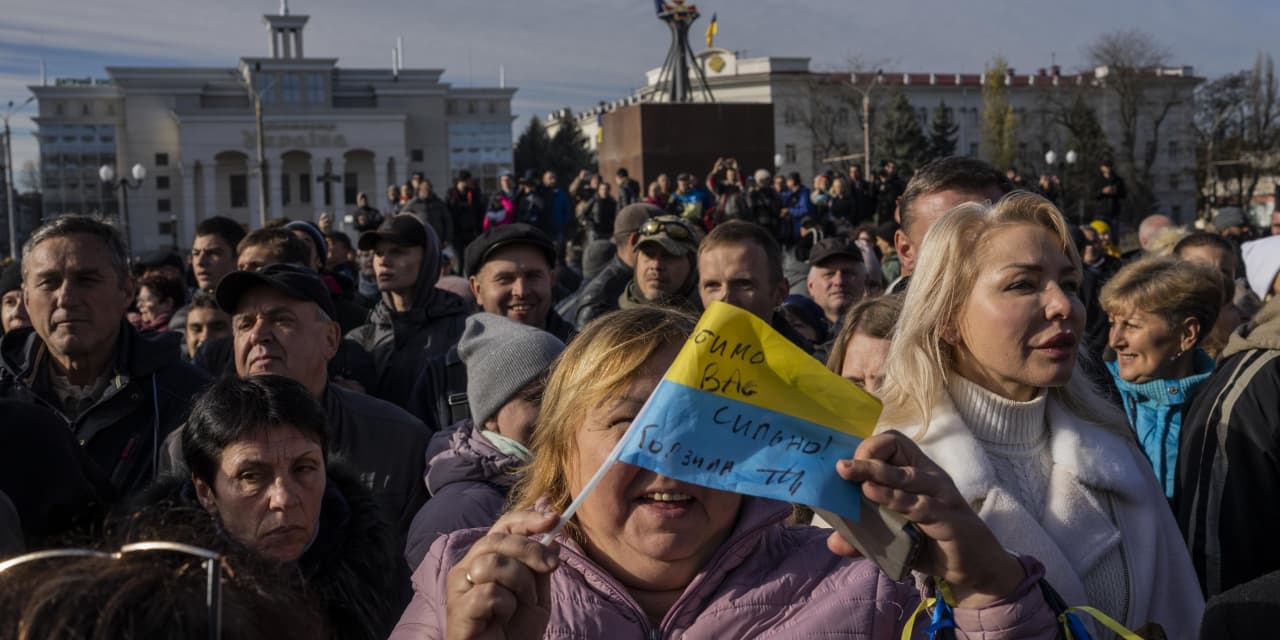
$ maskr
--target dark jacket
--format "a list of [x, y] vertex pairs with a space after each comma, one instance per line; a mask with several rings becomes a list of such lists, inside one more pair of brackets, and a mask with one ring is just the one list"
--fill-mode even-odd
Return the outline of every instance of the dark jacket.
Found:
[[584, 328], [589, 322], [608, 312], [618, 309], [618, 298], [633, 278], [633, 269], [625, 264], [615, 255], [599, 274], [584, 286], [579, 297], [577, 313], [575, 323], [579, 330]]
[[368, 324], [348, 333], [346, 337], [355, 341], [373, 357], [377, 376], [377, 395], [402, 407], [407, 406], [417, 374], [423, 360], [445, 352], [461, 338], [467, 311], [465, 302], [455, 294], [436, 288], [440, 270], [440, 246], [434, 230], [428, 225], [426, 229], [427, 244], [414, 291], [412, 308], [403, 312], [393, 311], [389, 293], [384, 292], [380, 301], [370, 313]]
[[432, 441], [448, 439], [448, 449], [434, 456], [428, 463], [424, 480], [432, 499], [419, 511], [410, 528], [405, 551], [405, 558], [411, 571], [418, 567], [431, 545], [439, 536], [463, 529], [492, 526], [502, 512], [510, 489], [518, 478], [516, 471], [523, 462], [518, 458], [501, 452], [490, 443], [469, 419], [455, 425], [453, 429], [436, 434]]
[[144, 338], [127, 322], [122, 319], [120, 334], [116, 344], [113, 373], [98, 401], [78, 416], [68, 417], [50, 386], [47, 355], [40, 337], [30, 328], [11, 331], [0, 338], [0, 398], [36, 403], [52, 410], [73, 433], [91, 459], [106, 475], [122, 496], [133, 493], [154, 479], [157, 461], [163, 439], [187, 418], [192, 397], [202, 391], [210, 377], [181, 359], [178, 334], [172, 332]]
[[446, 194], [446, 200], [453, 226], [453, 237], [451, 241], [456, 250], [462, 251], [480, 233], [480, 229], [485, 213], [485, 201], [480, 192], [474, 189], [459, 190], [455, 187], [451, 187]]
[[1280, 369], [1280, 298], [1271, 301], [1250, 323], [1231, 336], [1217, 369], [1200, 387], [1182, 422], [1174, 501], [1175, 512], [1206, 597], [1212, 597], [1239, 584], [1280, 569], [1280, 548], [1274, 542], [1280, 535], [1280, 504], [1269, 493], [1280, 486]]
[[516, 213], [516, 221], [528, 224], [550, 234], [551, 230], [550, 216], [544, 194], [536, 189], [522, 194], [518, 203]]
[[1280, 570], [1237, 586], [1210, 599], [1206, 606], [1199, 637], [1203, 640], [1240, 640], [1273, 637], [1276, 632], [1276, 614], [1280, 612]]
[[446, 205], [439, 197], [432, 193], [426, 198], [417, 197], [405, 204], [402, 213], [412, 213], [422, 222], [431, 226], [436, 233], [437, 237], [442, 245], [453, 241], [454, 233], [452, 217]]
[[[461, 361], [456, 345], [443, 354], [433, 357], [424, 362], [415, 382], [407, 409], [412, 414], [422, 420], [432, 432], [447, 431], [449, 426], [470, 417], [467, 390], [466, 365]], [[548, 314], [546, 330], [566, 344], [577, 334], [577, 330], [553, 311]]]
[[[353, 475], [330, 462], [315, 539], [296, 562], [279, 567], [282, 579], [296, 584], [298, 589], [316, 601], [325, 615], [330, 639], [381, 639], [387, 637], [408, 599], [408, 574], [397, 556], [396, 543], [374, 499]], [[252, 557], [258, 564], [266, 561], [226, 536], [224, 531], [199, 505], [193, 484], [189, 477], [167, 476], [136, 501], [134, 508], [124, 515], [133, 529], [148, 529], [147, 521], [156, 522], [163, 532], [165, 519], [179, 519], [190, 526], [185, 533], [197, 539], [177, 541], [213, 549], [225, 554]]]
[[616, 215], [620, 207], [619, 202], [612, 197], [602, 198], [595, 196], [587, 203], [582, 214], [583, 224], [589, 228], [596, 239], [608, 239], [612, 237]]

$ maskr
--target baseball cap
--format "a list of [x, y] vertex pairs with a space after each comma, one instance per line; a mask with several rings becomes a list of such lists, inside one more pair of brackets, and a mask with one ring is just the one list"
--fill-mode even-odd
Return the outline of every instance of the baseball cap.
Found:
[[861, 252], [849, 239], [842, 237], [829, 237], [821, 240], [816, 243], [810, 253], [809, 265], [814, 266], [819, 266], [824, 262], [835, 257], [847, 257], [859, 262], [863, 261]]
[[387, 241], [401, 246], [414, 247], [425, 247], [427, 243], [426, 233], [421, 222], [411, 214], [398, 214], [387, 219], [375, 230], [362, 233], [358, 241], [358, 249], [364, 251], [373, 250], [380, 241]]
[[663, 214], [662, 209], [648, 203], [633, 203], [622, 208], [618, 213], [615, 219], [613, 235], [617, 236], [637, 232], [647, 220]]
[[663, 215], [645, 221], [639, 230], [640, 239], [636, 246], [637, 250], [645, 244], [656, 243], [669, 253], [676, 256], [680, 256], [694, 253], [697, 249], [699, 240], [693, 228], [682, 217], [670, 215]]
[[555, 245], [547, 234], [541, 230], [526, 223], [513, 223], [489, 228], [466, 246], [464, 258], [464, 274], [468, 276], [475, 275], [496, 250], [509, 246], [522, 244], [531, 246], [542, 251], [547, 259], [549, 267], [554, 267], [556, 260]]
[[293, 299], [315, 302], [331, 320], [337, 318], [336, 308], [326, 285], [317, 273], [308, 268], [286, 263], [276, 263], [268, 266], [259, 271], [235, 271], [223, 277], [216, 287], [215, 296], [219, 307], [231, 314], [234, 314], [243, 296], [256, 286], [267, 286]]

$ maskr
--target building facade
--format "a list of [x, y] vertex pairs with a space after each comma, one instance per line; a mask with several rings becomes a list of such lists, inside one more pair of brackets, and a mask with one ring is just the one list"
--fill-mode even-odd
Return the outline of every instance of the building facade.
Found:
[[[697, 54], [717, 102], [766, 102], [774, 104], [775, 169], [784, 172], [798, 171], [807, 179], [821, 170], [853, 162], [863, 163], [863, 93], [869, 97], [873, 141], [878, 123], [874, 110], [886, 104], [893, 91], [901, 91], [918, 115], [922, 127], [927, 134], [939, 104], [944, 102], [957, 126], [956, 154], [979, 156], [983, 103], [981, 74], [883, 72], [875, 74], [812, 71], [808, 57], [741, 58], [733, 51], [711, 48]], [[1053, 149], [1059, 159], [1065, 156], [1068, 133], [1052, 122], [1044, 106], [1082, 95], [1094, 110], [1112, 147], [1119, 152], [1121, 135], [1118, 99], [1107, 89], [1108, 69], [1101, 67], [1088, 72], [1064, 75], [1053, 69], [1030, 74], [1008, 73], [1003, 79], [1008, 100], [1018, 119], [1018, 168], [1033, 183], [1037, 173], [1047, 170], [1044, 153]], [[1158, 108], [1171, 104], [1164, 116], [1152, 166], [1152, 189], [1164, 212], [1186, 222], [1194, 216], [1196, 198], [1192, 92], [1202, 79], [1194, 76], [1190, 66], [1152, 70], [1144, 76], [1144, 97]], [[598, 113], [653, 98], [660, 69], [648, 70], [645, 84], [627, 97], [572, 115], [567, 109], [547, 116], [551, 134], [565, 117], [573, 117], [594, 146], [598, 136]], [[1150, 130], [1150, 113], [1140, 115], [1136, 148], [1140, 157], [1150, 143], [1145, 136]], [[881, 161], [872, 148], [872, 163]]]
[[[368, 193], [371, 205], [382, 209], [388, 185], [401, 184], [418, 171], [431, 180], [441, 196], [459, 171], [467, 170], [486, 188], [512, 166], [511, 105], [514, 88], [458, 88], [441, 81], [441, 69], [349, 69], [337, 67], [337, 59], [304, 56], [303, 35], [308, 15], [264, 15], [269, 44], [267, 57], [242, 57], [236, 68], [106, 67], [107, 79], [61, 80], [50, 86], [30, 87], [39, 101], [38, 130], [46, 216], [72, 212], [127, 216], [133, 251], [188, 245], [198, 220], [223, 214], [256, 229], [264, 218], [316, 219], [322, 212], [332, 212], [339, 228], [356, 204], [357, 193]], [[143, 164], [147, 178], [126, 194], [101, 182], [98, 167], [111, 164], [117, 176], [127, 176], [134, 164]], [[266, 213], [259, 210], [261, 188], [255, 96], [260, 104], [266, 180]]]

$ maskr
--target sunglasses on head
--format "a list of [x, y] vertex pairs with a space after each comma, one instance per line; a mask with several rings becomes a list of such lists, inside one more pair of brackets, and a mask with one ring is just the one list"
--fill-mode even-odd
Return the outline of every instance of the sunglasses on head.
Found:
[[664, 220], [650, 219], [644, 223], [640, 229], [641, 236], [648, 237], [663, 233], [676, 240], [688, 240], [693, 238], [693, 231], [683, 220]]

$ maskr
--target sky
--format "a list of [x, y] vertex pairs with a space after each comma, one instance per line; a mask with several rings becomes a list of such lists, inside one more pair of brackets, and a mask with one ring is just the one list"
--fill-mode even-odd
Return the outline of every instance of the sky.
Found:
[[[1197, 75], [1212, 77], [1252, 66], [1258, 51], [1279, 55], [1272, 30], [1280, 21], [1280, 2], [1269, 0], [1057, 0], [913, 0], [869, 2], [858, 0], [708, 0], [696, 3], [703, 15], [693, 28], [695, 50], [700, 48], [712, 12], [718, 15], [717, 45], [747, 56], [810, 57], [813, 70], [847, 69], [855, 59], [880, 64], [887, 70], [946, 73], [977, 73], [998, 53], [1021, 73], [1058, 63], [1066, 72], [1086, 66], [1085, 47], [1107, 30], [1139, 28], [1169, 50], [1173, 64], [1193, 66]], [[404, 38], [404, 68], [444, 68], [443, 81], [459, 86], [497, 86], [501, 66], [508, 87], [515, 87], [513, 137], [529, 119], [566, 106], [579, 110], [624, 96], [644, 81], [644, 71], [661, 65], [670, 41], [665, 26], [655, 19], [652, 0], [367, 0], [361, 3], [332, 0], [292, 0], [290, 13], [311, 16], [303, 37], [307, 56], [338, 58], [339, 67], [389, 67], [396, 36]], [[0, 109], [31, 97], [26, 86], [39, 83], [42, 58], [49, 77], [106, 77], [105, 66], [235, 66], [241, 56], [267, 56], [267, 35], [260, 16], [280, 11], [277, 0], [5, 0], [0, 29]], [[14, 165], [38, 158], [31, 104], [12, 115]]]

